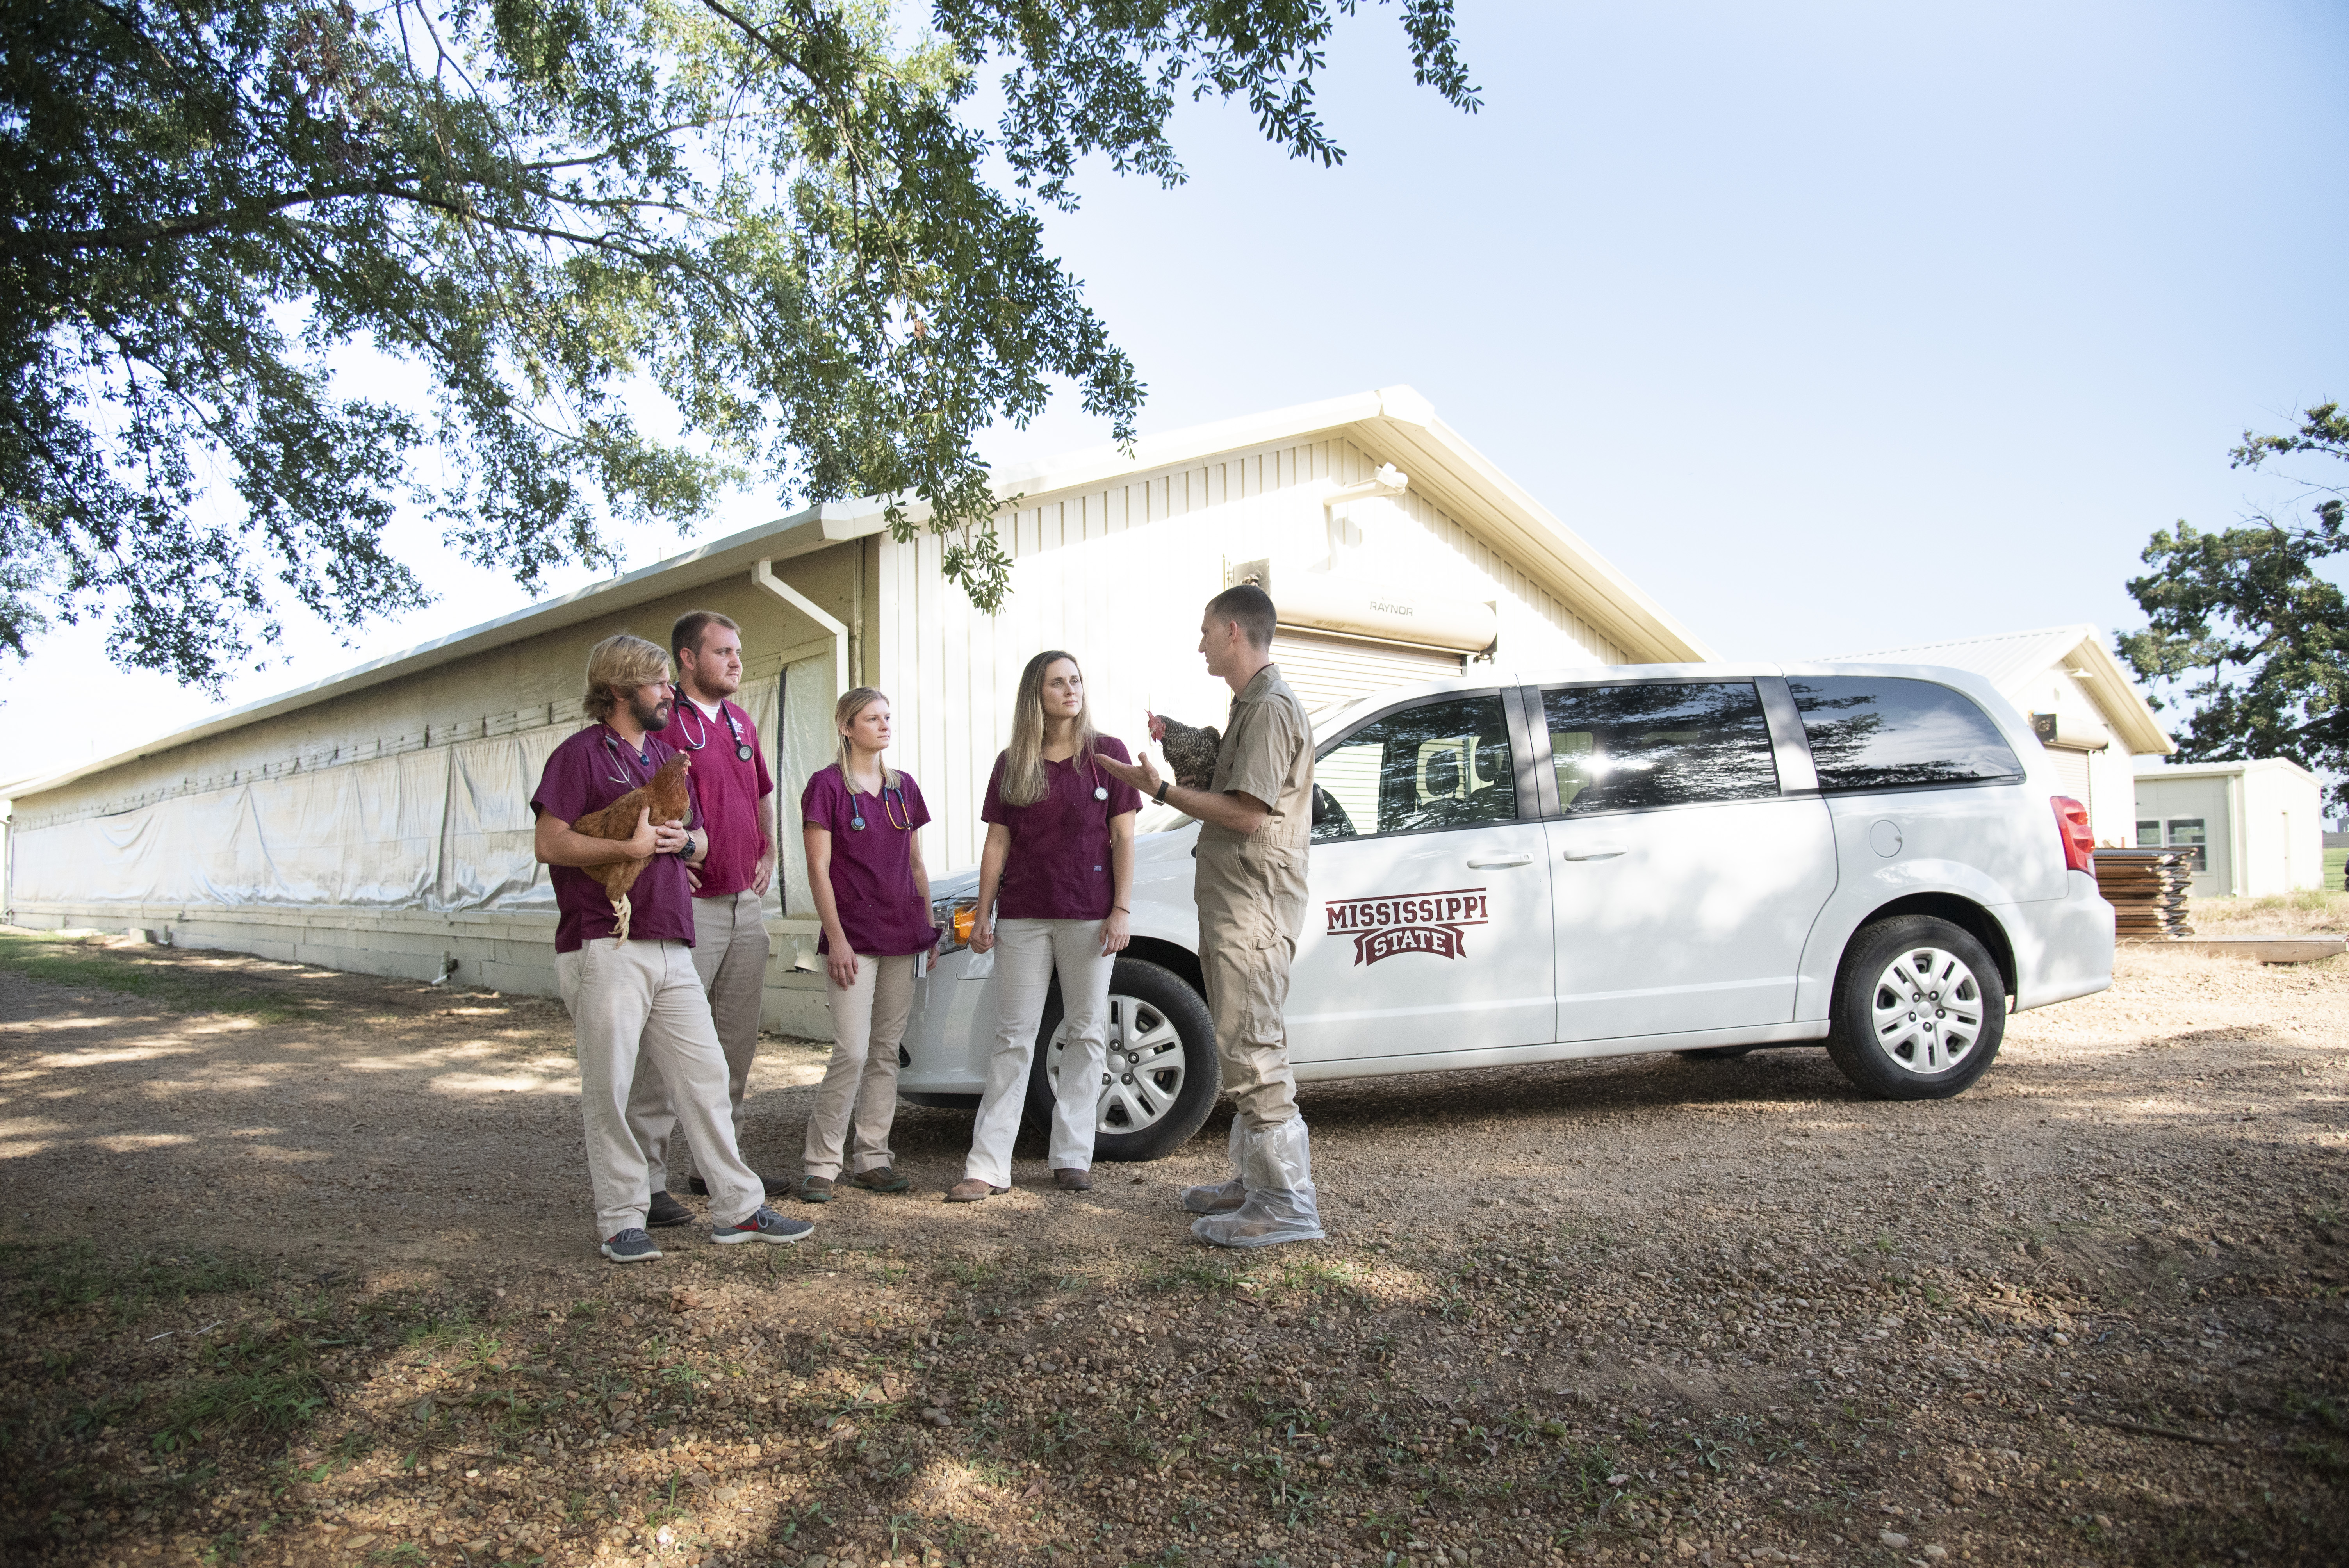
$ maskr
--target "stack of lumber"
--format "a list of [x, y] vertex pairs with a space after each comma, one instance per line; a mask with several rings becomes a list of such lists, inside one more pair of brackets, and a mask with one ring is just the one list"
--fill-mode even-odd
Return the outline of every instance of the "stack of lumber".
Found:
[[2188, 918], [2188, 892], [2192, 873], [2190, 862], [2183, 853], [2158, 849], [2133, 850], [2098, 849], [2093, 855], [2100, 892], [2116, 908], [2117, 938], [2166, 940], [2193, 935]]

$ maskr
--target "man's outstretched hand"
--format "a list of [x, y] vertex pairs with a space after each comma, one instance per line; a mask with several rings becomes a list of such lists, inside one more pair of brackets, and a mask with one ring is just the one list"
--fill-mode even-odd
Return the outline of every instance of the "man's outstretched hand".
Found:
[[1123, 763], [1105, 754], [1096, 753], [1095, 759], [1099, 766], [1114, 777], [1136, 789], [1146, 798], [1154, 796], [1163, 780], [1144, 752], [1133, 763]]

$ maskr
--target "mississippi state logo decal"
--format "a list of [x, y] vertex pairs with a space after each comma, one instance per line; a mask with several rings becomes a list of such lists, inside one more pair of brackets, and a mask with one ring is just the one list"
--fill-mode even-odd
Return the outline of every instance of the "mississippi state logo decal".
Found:
[[1420, 953], [1453, 959], [1464, 955], [1464, 930], [1489, 923], [1488, 890], [1482, 887], [1412, 895], [1326, 901], [1329, 934], [1353, 935], [1355, 965], [1365, 965], [1399, 954]]

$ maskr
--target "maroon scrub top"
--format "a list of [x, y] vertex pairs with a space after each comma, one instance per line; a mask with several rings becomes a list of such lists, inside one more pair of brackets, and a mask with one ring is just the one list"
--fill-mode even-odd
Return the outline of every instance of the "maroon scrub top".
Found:
[[[810, 779], [801, 799], [803, 823], [828, 830], [832, 834], [830, 877], [843, 931], [853, 952], [871, 956], [907, 955], [929, 950], [936, 938], [929, 905], [922, 899], [912, 872], [913, 832], [931, 820], [912, 776], [900, 772], [898, 784], [879, 795], [852, 792], [839, 767], [833, 764]], [[828, 934], [819, 940], [819, 953], [830, 952]], [[864, 827], [854, 826], [861, 813]]]
[[[1009, 806], [1000, 794], [1009, 753], [999, 754], [982, 807], [981, 820], [1009, 829], [1010, 843], [999, 891], [998, 919], [1102, 920], [1111, 912], [1114, 892], [1110, 856], [1112, 818], [1140, 810], [1140, 793], [1097, 766], [1082, 752], [1066, 761], [1045, 761], [1049, 789], [1042, 799], [1026, 807]], [[1102, 756], [1130, 762], [1126, 748], [1115, 738], [1099, 737], [1092, 744]], [[1107, 799], [1095, 799], [1096, 789], [1106, 789]]]
[[[634, 751], [605, 725], [598, 724], [569, 737], [550, 755], [530, 804], [534, 814], [544, 813], [572, 824], [647, 783], [675, 749], [655, 733], [646, 736], [644, 752]], [[696, 936], [691, 889], [683, 861], [671, 854], [655, 854], [639, 873], [628, 894], [631, 907], [630, 940], [680, 940], [691, 945]], [[605, 890], [582, 869], [558, 865], [548, 868], [559, 913], [554, 949], [559, 953], [576, 952], [587, 942], [615, 935], [617, 916]]]
[[[721, 703], [720, 717], [712, 720], [681, 692], [663, 738], [692, 756], [690, 778], [709, 838], [696, 898], [732, 897], [752, 885], [765, 837], [761, 802], [773, 789], [755, 728], [744, 708], [729, 701]], [[751, 750], [748, 760], [738, 755], [744, 745]]]

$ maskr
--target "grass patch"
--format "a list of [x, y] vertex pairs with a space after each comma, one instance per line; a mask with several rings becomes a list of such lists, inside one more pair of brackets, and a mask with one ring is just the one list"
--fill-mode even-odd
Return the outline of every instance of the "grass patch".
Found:
[[329, 1400], [328, 1385], [315, 1367], [316, 1346], [297, 1333], [273, 1336], [246, 1335], [206, 1352], [206, 1374], [180, 1387], [169, 1398], [151, 1445], [160, 1452], [171, 1452], [208, 1439], [229, 1437], [278, 1437], [305, 1426]]
[[62, 1315], [99, 1305], [109, 1307], [119, 1320], [132, 1321], [159, 1305], [181, 1303], [193, 1296], [240, 1292], [259, 1287], [266, 1278], [261, 1269], [249, 1262], [206, 1253], [171, 1258], [144, 1253], [120, 1258], [104, 1257], [88, 1242], [78, 1242], [59, 1247], [23, 1243], [0, 1243], [0, 1280], [10, 1287], [5, 1297], [12, 1311], [26, 1315]]
[[149, 1000], [169, 1012], [230, 1012], [266, 1023], [284, 1023], [316, 1016], [326, 1009], [326, 1002], [253, 991], [190, 970], [174, 961], [96, 946], [83, 938], [43, 937], [7, 933], [0, 935], [0, 968], [37, 981], [78, 989], [95, 989]]
[[1207, 1291], [1234, 1290], [1245, 1283], [1254, 1283], [1241, 1269], [1221, 1260], [1182, 1258], [1154, 1265], [1140, 1274], [1139, 1283], [1146, 1288], [1163, 1291], [1188, 1287]]

